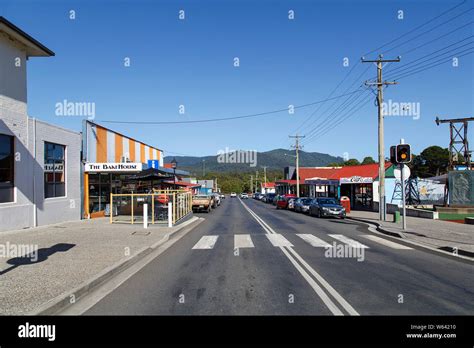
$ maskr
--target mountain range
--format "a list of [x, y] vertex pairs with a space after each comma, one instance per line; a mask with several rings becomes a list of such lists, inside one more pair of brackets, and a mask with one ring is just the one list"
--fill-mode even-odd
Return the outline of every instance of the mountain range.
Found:
[[[165, 156], [164, 163], [170, 163], [174, 158], [177, 162], [177, 168], [189, 171], [195, 174], [202, 174], [204, 169], [205, 172], [254, 172], [261, 169], [265, 166], [269, 170], [283, 170], [284, 167], [291, 166], [295, 166], [295, 150], [276, 149], [264, 152], [248, 153], [248, 151], [242, 151], [238, 150], [211, 156], [205, 156], [201, 157], [193, 156]], [[325, 166], [334, 162], [338, 163], [342, 162], [344, 158], [316, 152], [307, 152], [299, 150], [300, 166], [305, 167], [310, 167]]]

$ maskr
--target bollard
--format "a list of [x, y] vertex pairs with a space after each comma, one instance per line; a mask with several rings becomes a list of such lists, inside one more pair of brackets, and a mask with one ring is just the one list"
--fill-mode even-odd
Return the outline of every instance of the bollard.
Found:
[[143, 207], [143, 226], [146, 230], [148, 227], [148, 204], [144, 204]]
[[170, 201], [168, 204], [168, 227], [172, 228], [172, 204]]

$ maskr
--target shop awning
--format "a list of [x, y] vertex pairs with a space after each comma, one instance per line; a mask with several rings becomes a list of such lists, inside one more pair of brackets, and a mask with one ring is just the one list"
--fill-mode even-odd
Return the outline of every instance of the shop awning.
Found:
[[136, 174], [132, 175], [127, 179], [132, 180], [166, 180], [173, 179], [173, 175], [163, 171], [160, 169], [152, 168], [148, 168]]

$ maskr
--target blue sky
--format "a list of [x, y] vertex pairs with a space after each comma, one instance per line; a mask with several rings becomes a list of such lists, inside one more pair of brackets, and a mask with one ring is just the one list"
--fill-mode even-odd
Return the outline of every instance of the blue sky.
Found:
[[[96, 121], [182, 121], [244, 115], [275, 110], [325, 99], [362, 55], [414, 28], [463, 1], [249, 1], [245, 0], [213, 1], [110, 1], [63, 1], [1, 0], [0, 13], [56, 53], [54, 58], [31, 58], [28, 64], [28, 109], [31, 116], [75, 130], [81, 130], [81, 117], [55, 116], [55, 104], [64, 100], [75, 102], [93, 102], [96, 106]], [[172, 125], [102, 124], [165, 150], [165, 154], [213, 155], [225, 148], [263, 151], [291, 146], [288, 135], [295, 132], [306, 133], [326, 118], [333, 123], [320, 124], [322, 136], [303, 140], [304, 150], [358, 158], [377, 155], [377, 111], [373, 99], [338, 125], [333, 122], [344, 114], [327, 115], [346, 99], [341, 98], [322, 105], [311, 121], [297, 128], [318, 106], [297, 109], [294, 114], [281, 113], [224, 122]], [[449, 130], [447, 125], [435, 126], [434, 117], [465, 117], [473, 115], [473, 54], [459, 58], [457, 68], [449, 62], [400, 80], [398, 85], [389, 87], [384, 92], [385, 100], [420, 103], [420, 119], [409, 117], [386, 117], [385, 126], [386, 150], [404, 137], [416, 154], [431, 144], [448, 147]], [[473, 21], [473, 10], [444, 25], [437, 25], [469, 9], [473, 4], [468, 1], [443, 17], [385, 48], [389, 48], [431, 28], [436, 29], [387, 53], [385, 57], [392, 58]], [[385, 66], [387, 78], [391, 68], [417, 59], [472, 35], [472, 24], [401, 57], [403, 62]], [[356, 81], [369, 64], [358, 64], [332, 96], [341, 95], [353, 82], [355, 90], [364, 80], [375, 76], [376, 68], [372, 63], [368, 72]], [[295, 10], [295, 20], [288, 20], [288, 10]], [[124, 67], [124, 57], [131, 57], [131, 67]], [[177, 12], [185, 10], [185, 20], [179, 20]], [[76, 20], [69, 19], [69, 10], [76, 11]], [[397, 19], [398, 10], [404, 10], [404, 20]], [[240, 67], [234, 67], [233, 57], [240, 58]], [[349, 67], [343, 67], [344, 56], [349, 58]], [[185, 115], [179, 114], [180, 104], [185, 105]], [[472, 38], [452, 48], [472, 42]], [[375, 52], [365, 58], [375, 58]]]

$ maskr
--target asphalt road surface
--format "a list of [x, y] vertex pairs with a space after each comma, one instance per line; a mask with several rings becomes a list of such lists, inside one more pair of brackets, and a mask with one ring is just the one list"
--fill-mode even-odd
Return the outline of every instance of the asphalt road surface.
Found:
[[368, 230], [366, 225], [346, 219], [320, 219], [289, 211], [276, 210], [274, 206], [250, 199], [243, 200], [227, 197], [217, 209], [208, 214], [198, 214], [207, 219], [88, 310], [86, 315], [154, 315], [387, 315], [474, 314], [474, 267], [469, 263], [455, 260], [385, 238]]

